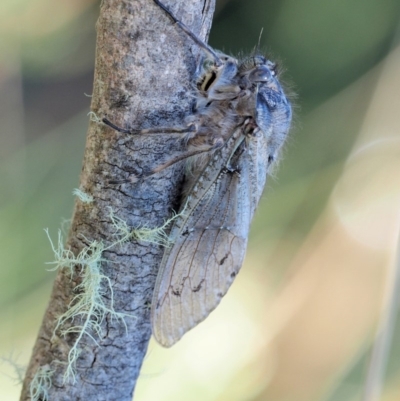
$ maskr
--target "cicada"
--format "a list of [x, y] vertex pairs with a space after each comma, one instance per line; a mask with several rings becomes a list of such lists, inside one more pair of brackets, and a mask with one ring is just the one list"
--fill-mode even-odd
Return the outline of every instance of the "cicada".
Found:
[[[147, 176], [154, 174], [183, 159], [187, 158], [187, 165], [181, 209], [171, 228], [170, 237], [173, 245], [165, 250], [156, 281], [151, 309], [153, 335], [160, 344], [166, 347], [172, 346], [189, 330], [205, 319], [216, 307], [229, 288], [241, 268], [246, 251], [250, 225], [264, 188], [267, 178], [278, 159], [290, 127], [292, 115], [291, 105], [279, 82], [277, 65], [258, 51], [243, 59], [236, 59], [213, 49], [194, 34], [181, 22], [158, 0], [153, 0], [167, 16], [203, 50], [204, 55], [197, 69], [194, 113], [187, 115], [185, 127], [138, 130], [124, 130], [104, 119], [105, 123], [118, 130], [125, 133], [179, 132], [183, 134], [187, 149], [185, 153], [153, 169]], [[130, 178], [131, 183], [146, 178], [140, 175]]]

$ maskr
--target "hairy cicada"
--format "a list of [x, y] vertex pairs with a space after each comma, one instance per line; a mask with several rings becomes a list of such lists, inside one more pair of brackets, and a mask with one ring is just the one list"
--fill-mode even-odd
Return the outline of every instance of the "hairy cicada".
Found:
[[[256, 50], [250, 57], [237, 59], [215, 50], [201, 40], [182, 23], [159, 0], [153, 0], [179, 28], [191, 37], [205, 53], [197, 70], [194, 112], [186, 116], [186, 126], [179, 128], [159, 128], [143, 130], [121, 129], [104, 119], [105, 123], [124, 133], [181, 132], [184, 136], [187, 149], [185, 153], [152, 170], [147, 176], [154, 174], [182, 159], [187, 159], [187, 167], [181, 211], [174, 221], [170, 234], [173, 246], [166, 248], [157, 277], [152, 303], [152, 327], [155, 338], [162, 345], [168, 347], [177, 342], [185, 333], [207, 317], [210, 312], [215, 309], [240, 270], [245, 256], [250, 225], [264, 188], [267, 177], [279, 157], [279, 153], [288, 134], [292, 115], [291, 106], [278, 79], [277, 65]], [[146, 177], [137, 175], [127, 180], [134, 182]]]

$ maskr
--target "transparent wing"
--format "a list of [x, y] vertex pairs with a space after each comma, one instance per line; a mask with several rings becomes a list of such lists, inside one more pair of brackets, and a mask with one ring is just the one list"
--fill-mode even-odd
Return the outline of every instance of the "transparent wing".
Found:
[[246, 250], [250, 223], [264, 186], [267, 173], [266, 166], [266, 143], [264, 137], [256, 139], [252, 138], [247, 145], [244, 140], [227, 164], [228, 169], [220, 169], [217, 173], [216, 178], [202, 196], [195, 208], [191, 210], [184, 224], [178, 230], [173, 228], [171, 232], [176, 232], [174, 245], [163, 257], [153, 299], [152, 312], [153, 333], [157, 341], [164, 346], [171, 346], [181, 338], [183, 334], [206, 318], [211, 311], [216, 307], [229, 288], [242, 265]]

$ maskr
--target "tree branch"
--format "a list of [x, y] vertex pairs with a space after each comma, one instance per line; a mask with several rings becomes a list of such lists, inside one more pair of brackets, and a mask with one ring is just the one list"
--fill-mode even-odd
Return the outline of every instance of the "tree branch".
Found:
[[[131, 400], [132, 395], [151, 333], [150, 320], [150, 304], [157, 271], [163, 252], [163, 246], [127, 238], [121, 228], [156, 228], [162, 226], [178, 207], [183, 167], [181, 162], [138, 184], [110, 185], [109, 181], [127, 177], [134, 171], [146, 171], [176, 155], [182, 148], [177, 135], [130, 135], [118, 132], [98, 122], [91, 121], [88, 132], [80, 188], [90, 198], [78, 197], [66, 246], [53, 245], [56, 257], [55, 268], [59, 269], [23, 386], [21, 400]], [[199, 52], [195, 44], [173, 24], [163, 11], [150, 0], [103, 0], [97, 27], [97, 44], [94, 89], [91, 108], [98, 118], [107, 117], [117, 125], [127, 128], [143, 128], [181, 125], [191, 105], [190, 89]], [[203, 39], [208, 35], [215, 0], [167, 1], [167, 5], [191, 29]], [[71, 365], [71, 359], [74, 355], [78, 357]], [[119, 228], [122, 238], [115, 235]], [[68, 367], [73, 369], [67, 377]]]

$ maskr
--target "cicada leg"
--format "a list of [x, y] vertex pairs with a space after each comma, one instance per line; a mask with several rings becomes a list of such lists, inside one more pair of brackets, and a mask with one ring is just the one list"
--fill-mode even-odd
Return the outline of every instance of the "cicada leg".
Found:
[[[211, 151], [216, 148], [222, 146], [218, 141], [208, 146], [204, 146], [200, 149], [191, 149], [176, 157], [171, 159], [165, 163], [156, 167], [150, 171], [140, 174], [132, 174], [128, 179], [118, 180], [112, 180], [108, 181], [109, 184], [116, 185], [126, 183], [133, 183], [148, 178], [157, 173], [181, 161], [194, 156]], [[198, 130], [197, 125], [192, 123], [185, 127], [162, 127], [143, 129], [126, 129], [119, 127], [112, 123], [107, 118], [103, 118], [102, 122], [115, 130], [122, 133], [139, 135], [140, 134], [153, 134], [174, 133], [185, 134], [195, 137]]]
[[211, 56], [214, 62], [217, 67], [222, 65], [222, 62], [216, 52], [207, 44], [203, 41], [196, 35], [183, 23], [176, 18], [167, 7], [158, 0], [153, 0], [171, 19], [180, 29], [184, 32], [201, 48], [207, 53]]
[[114, 124], [106, 118], [102, 118], [102, 122], [115, 130], [122, 133], [138, 135], [143, 134], [153, 134], [174, 133], [189, 134], [195, 132], [197, 129], [193, 123], [184, 127], [160, 127], [144, 129], [136, 129], [132, 128], [128, 129], [121, 128]]

